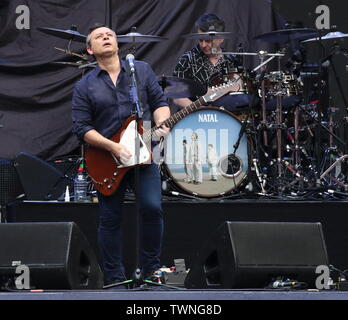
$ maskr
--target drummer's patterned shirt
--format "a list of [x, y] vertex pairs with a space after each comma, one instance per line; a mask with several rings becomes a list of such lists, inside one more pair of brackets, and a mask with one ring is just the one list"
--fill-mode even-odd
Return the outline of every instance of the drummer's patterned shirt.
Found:
[[221, 56], [217, 64], [213, 65], [207, 56], [200, 48], [198, 44], [196, 47], [189, 51], [183, 54], [179, 60], [174, 70], [173, 75], [180, 78], [190, 79], [196, 81], [200, 83], [207, 88], [224, 82], [224, 77], [231, 73], [238, 72], [238, 60], [235, 56], [231, 55], [225, 55]]

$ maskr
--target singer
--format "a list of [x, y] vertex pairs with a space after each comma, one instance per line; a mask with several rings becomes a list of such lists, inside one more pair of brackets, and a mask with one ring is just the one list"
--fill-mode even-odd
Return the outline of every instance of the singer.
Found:
[[[129, 89], [131, 81], [128, 70], [136, 73], [139, 96], [141, 102], [143, 122], [154, 121], [157, 126], [170, 116], [170, 112], [167, 101], [152, 69], [147, 63], [134, 60], [130, 56], [126, 61], [119, 58], [117, 38], [114, 31], [103, 25], [97, 24], [91, 28], [87, 37], [87, 50], [89, 54], [94, 56], [98, 64], [96, 68], [81, 79], [76, 85], [73, 92], [72, 107], [73, 128], [75, 133], [81, 141], [113, 153], [123, 163], [132, 156], [126, 146], [115, 142], [110, 139], [134, 110], [134, 106], [129, 96]], [[139, 263], [144, 278], [151, 279], [153, 273], [161, 267], [160, 257], [163, 228], [163, 218], [161, 200], [161, 179], [157, 164], [139, 166], [139, 180], [137, 197], [141, 219]], [[98, 193], [100, 217], [98, 232], [98, 238], [104, 275], [104, 284], [108, 285], [126, 280], [125, 271], [122, 261], [122, 205], [125, 191], [128, 186], [134, 187], [134, 170], [130, 169], [125, 176], [116, 192], [109, 197]], [[157, 137], [167, 135], [169, 129], [162, 126], [156, 132]], [[127, 233], [131, 230], [133, 226], [128, 226]]]

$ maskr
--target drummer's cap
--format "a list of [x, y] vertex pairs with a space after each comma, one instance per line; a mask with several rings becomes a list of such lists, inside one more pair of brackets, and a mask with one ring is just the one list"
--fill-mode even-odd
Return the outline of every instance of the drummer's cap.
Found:
[[220, 32], [224, 32], [225, 30], [225, 22], [218, 17], [217, 15], [210, 13], [205, 13], [196, 20], [195, 25], [196, 30], [200, 29], [203, 33], [204, 32], [212, 31], [212, 27], [214, 28], [213, 31]]
[[96, 22], [98, 23], [94, 23], [91, 27], [90, 25], [89, 30], [86, 40], [86, 46], [89, 47], [91, 46], [91, 36], [90, 36], [93, 31], [99, 28], [104, 27], [108, 28], [110, 27], [104, 24], [100, 23]]

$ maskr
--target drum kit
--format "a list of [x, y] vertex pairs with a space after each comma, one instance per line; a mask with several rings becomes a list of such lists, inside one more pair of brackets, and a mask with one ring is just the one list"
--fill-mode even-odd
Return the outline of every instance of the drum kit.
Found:
[[[333, 108], [324, 105], [323, 98], [324, 87], [328, 81], [323, 75], [322, 64], [308, 64], [301, 49], [306, 44], [341, 40], [348, 35], [337, 31], [322, 36], [318, 30], [307, 28], [277, 30], [256, 36], [254, 40], [285, 47], [274, 54], [265, 51], [253, 52], [221, 52], [225, 55], [244, 56], [256, 56], [259, 60], [259, 65], [252, 70], [241, 69], [211, 83], [218, 89], [226, 83], [235, 82], [239, 84], [237, 92], [231, 92], [217, 102], [200, 108], [177, 122], [166, 139], [161, 166], [164, 193], [171, 195], [203, 200], [212, 198], [216, 199], [253, 197], [290, 198], [296, 199], [305, 198], [315, 192], [321, 196], [328, 193], [347, 196], [348, 188], [345, 160], [345, 143], [336, 135], [337, 127], [333, 119]], [[206, 93], [206, 88], [192, 80], [163, 75], [158, 77], [158, 82], [168, 98], [172, 99], [202, 96]], [[76, 27], [72, 25], [71, 29], [65, 30], [50, 28], [38, 28], [42, 32], [69, 40], [68, 49], [54, 48], [70, 55], [81, 59], [77, 62], [54, 62], [58, 64], [76, 66], [80, 68], [94, 67], [95, 63], [89, 61], [86, 55], [71, 51], [71, 41], [86, 42], [86, 37], [78, 32]], [[117, 36], [118, 42], [131, 43], [133, 52], [137, 43], [163, 41], [167, 38], [138, 33], [134, 27], [130, 33]], [[187, 34], [183, 38], [193, 40], [229, 39], [237, 35], [230, 32], [216, 32], [210, 29], [208, 32]], [[277, 61], [275, 70], [267, 71], [271, 61]], [[284, 63], [284, 58], [288, 53], [291, 57]], [[346, 49], [340, 51], [347, 54]]]

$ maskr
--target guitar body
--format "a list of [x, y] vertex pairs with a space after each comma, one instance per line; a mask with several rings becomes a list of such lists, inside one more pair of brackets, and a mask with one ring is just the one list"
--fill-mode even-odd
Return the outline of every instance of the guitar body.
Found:
[[[125, 163], [121, 163], [111, 152], [98, 148], [90, 146], [85, 149], [84, 155], [87, 171], [96, 189], [102, 194], [106, 196], [112, 195], [118, 188], [123, 178], [128, 171], [135, 166], [141, 164], [150, 163], [151, 159], [151, 153], [142, 139], [142, 122], [140, 122], [138, 130], [136, 130], [136, 121], [134, 116], [131, 116], [124, 122], [122, 126], [110, 140], [125, 145], [132, 155], [132, 157]], [[135, 156], [135, 142], [138, 137], [140, 141], [139, 156], [138, 162]]]

